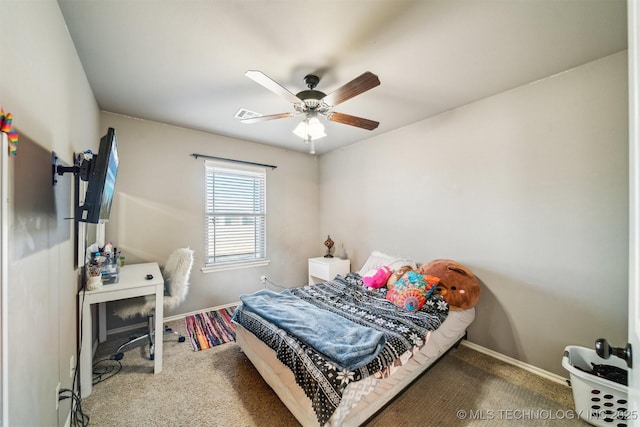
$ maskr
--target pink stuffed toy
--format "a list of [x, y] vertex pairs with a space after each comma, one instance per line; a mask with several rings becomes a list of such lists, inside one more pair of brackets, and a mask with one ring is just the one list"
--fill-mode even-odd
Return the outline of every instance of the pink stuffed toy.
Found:
[[387, 266], [381, 266], [374, 270], [371, 270], [364, 275], [362, 279], [365, 286], [372, 288], [380, 288], [386, 285], [387, 281], [392, 274], [392, 270]]

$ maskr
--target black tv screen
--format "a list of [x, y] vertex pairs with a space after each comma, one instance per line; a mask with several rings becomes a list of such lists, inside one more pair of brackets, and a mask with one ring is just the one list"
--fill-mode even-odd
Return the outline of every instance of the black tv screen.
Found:
[[94, 223], [105, 222], [109, 219], [114, 193], [119, 161], [117, 149], [117, 142], [115, 129], [109, 128], [106, 135], [101, 138], [98, 153], [91, 158], [86, 179], [87, 183], [87, 190], [85, 196], [84, 204], [78, 207], [78, 211], [76, 217], [78, 221], [90, 223]]

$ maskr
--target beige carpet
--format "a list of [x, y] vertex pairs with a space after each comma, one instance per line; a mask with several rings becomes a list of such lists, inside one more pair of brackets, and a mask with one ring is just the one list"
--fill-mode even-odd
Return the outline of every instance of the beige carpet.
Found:
[[[165, 341], [162, 374], [153, 375], [153, 362], [141, 357], [142, 347], [129, 350], [122, 361], [122, 370], [116, 375], [94, 386], [92, 394], [82, 401], [82, 409], [90, 418], [90, 426], [294, 426], [300, 425], [260, 376], [234, 342], [194, 353], [188, 342], [181, 343]], [[460, 345], [453, 350], [414, 383], [381, 412], [366, 424], [372, 426], [495, 426], [546, 425], [550, 426], [587, 425], [581, 421], [566, 418], [573, 415], [573, 402], [570, 388], [554, 383]], [[107, 357], [127, 338], [128, 334], [110, 335], [107, 342], [99, 346], [95, 361]], [[173, 321], [168, 325], [184, 333], [184, 321]]]

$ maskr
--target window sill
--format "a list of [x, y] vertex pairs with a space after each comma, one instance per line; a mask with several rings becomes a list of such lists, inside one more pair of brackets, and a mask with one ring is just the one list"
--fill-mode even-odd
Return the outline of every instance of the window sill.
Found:
[[270, 260], [262, 260], [258, 261], [255, 261], [239, 263], [234, 263], [215, 265], [210, 265], [202, 267], [201, 270], [202, 273], [211, 273], [221, 271], [239, 269], [250, 268], [268, 265], [270, 262]]

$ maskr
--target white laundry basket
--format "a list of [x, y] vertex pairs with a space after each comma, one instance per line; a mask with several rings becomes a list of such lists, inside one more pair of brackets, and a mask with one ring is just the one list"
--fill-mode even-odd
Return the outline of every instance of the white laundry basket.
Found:
[[576, 367], [590, 371], [592, 370], [592, 364], [604, 364], [618, 367], [627, 370], [626, 362], [619, 358], [614, 356], [609, 359], [600, 358], [594, 350], [577, 346], [566, 346], [562, 362], [562, 366], [569, 371], [571, 384], [577, 413], [584, 421], [596, 426], [606, 426], [620, 427], [629, 425], [627, 421], [630, 417], [628, 406], [628, 390], [627, 386], [584, 372]]

